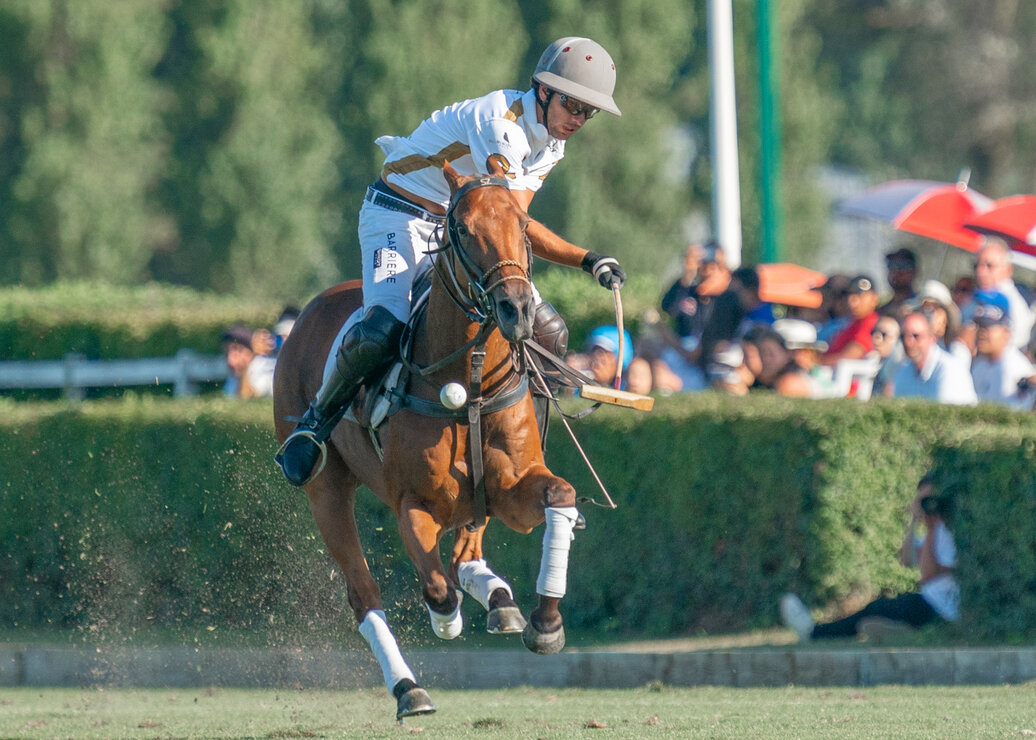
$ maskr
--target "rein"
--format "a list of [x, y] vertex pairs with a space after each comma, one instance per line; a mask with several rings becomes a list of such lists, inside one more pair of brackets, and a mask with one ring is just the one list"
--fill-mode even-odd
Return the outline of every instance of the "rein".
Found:
[[[436, 255], [433, 266], [450, 298], [471, 322], [479, 324], [479, 331], [473, 338], [445, 357], [423, 368], [408, 362], [408, 368], [423, 378], [439, 370], [486, 341], [496, 321], [493, 315], [492, 302], [489, 295], [493, 289], [510, 280], [520, 280], [531, 286], [528, 269], [517, 260], [510, 259], [502, 260], [480, 273], [479, 268], [461, 245], [461, 235], [455, 211], [460, 202], [469, 192], [482, 187], [501, 187], [509, 190], [506, 178], [483, 176], [462, 186], [452, 195], [446, 217], [447, 239], [436, 248], [427, 249], [427, 254]], [[454, 260], [438, 258], [451, 252], [455, 255], [467, 278], [467, 291], [460, 285]], [[507, 267], [517, 267], [521, 274], [503, 275], [488, 285], [483, 285], [492, 276]], [[527, 244], [527, 263], [531, 265], [532, 258], [531, 245]]]

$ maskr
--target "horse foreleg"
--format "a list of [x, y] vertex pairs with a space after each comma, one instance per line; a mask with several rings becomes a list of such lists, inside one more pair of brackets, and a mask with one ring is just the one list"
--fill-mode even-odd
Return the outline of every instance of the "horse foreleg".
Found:
[[356, 525], [354, 510], [355, 484], [349, 486], [350, 474], [337, 454], [329, 454], [324, 474], [305, 485], [311, 511], [326, 545], [345, 575], [349, 602], [359, 625], [359, 630], [368, 643], [382, 670], [386, 688], [397, 700], [397, 719], [436, 711], [426, 691], [417, 684], [414, 674], [405, 661], [385, 618], [379, 589], [371, 574], [365, 558]]
[[574, 538], [573, 532], [579, 515], [574, 506], [559, 507], [547, 506], [544, 511], [546, 522], [539, 575], [537, 581], [537, 592], [540, 596], [539, 603], [530, 615], [529, 622], [523, 633], [523, 641], [527, 648], [539, 654], [551, 654], [559, 652], [564, 646], [565, 640], [562, 617], [557, 607], [566, 591], [568, 559], [571, 542]]
[[485, 529], [484, 525], [472, 533], [465, 528], [457, 532], [451, 560], [451, 574], [455, 575], [463, 590], [480, 602], [487, 611], [487, 632], [491, 634], [510, 634], [521, 633], [527, 624], [520, 609], [514, 600], [511, 586], [488, 567], [483, 556], [482, 541]]
[[398, 516], [398, 525], [403, 544], [416, 568], [421, 580], [422, 593], [434, 633], [442, 639], [455, 639], [463, 630], [463, 618], [460, 610], [461, 596], [447, 577], [439, 552], [439, 544], [443, 530], [431, 513], [419, 506], [412, 506], [401, 510]]
[[508, 495], [494, 502], [493, 513], [506, 524], [517, 531], [529, 532], [542, 521], [546, 520], [537, 590], [540, 596], [538, 605], [530, 614], [528, 623], [523, 632], [523, 643], [532, 651], [541, 654], [558, 653], [565, 645], [563, 622], [558, 606], [566, 591], [569, 549], [579, 517], [575, 504], [577, 492], [568, 482], [554, 475], [544, 465], [534, 465], [508, 491]]

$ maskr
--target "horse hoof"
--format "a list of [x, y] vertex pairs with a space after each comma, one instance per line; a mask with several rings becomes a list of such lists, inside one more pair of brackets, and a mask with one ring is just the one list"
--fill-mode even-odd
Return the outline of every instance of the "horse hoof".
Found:
[[526, 627], [526, 622], [519, 608], [514, 606], [506, 606], [490, 610], [487, 617], [487, 633], [492, 634], [512, 634], [521, 633]]
[[393, 692], [397, 699], [397, 712], [396, 717], [399, 722], [405, 717], [436, 713], [436, 708], [432, 703], [429, 695], [425, 690], [409, 679], [403, 679], [397, 683]]
[[530, 621], [525, 627], [522, 634], [523, 643], [530, 651], [542, 655], [549, 655], [559, 653], [565, 646], [565, 634], [563, 626], [554, 632], [543, 633], [536, 629]]

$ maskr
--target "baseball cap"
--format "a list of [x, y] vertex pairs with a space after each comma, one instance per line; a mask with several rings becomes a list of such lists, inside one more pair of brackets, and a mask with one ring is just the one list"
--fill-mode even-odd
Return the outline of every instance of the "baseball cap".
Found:
[[845, 290], [847, 294], [858, 294], [866, 292], [877, 292], [874, 284], [870, 277], [865, 275], [857, 275], [851, 279]]
[[[618, 351], [618, 327], [610, 326], [600, 326], [591, 331], [585, 343], [586, 350], [590, 351], [596, 348], [600, 348], [617, 355]], [[634, 349], [631, 336], [628, 331], [624, 331], [623, 354], [623, 370], [627, 369], [633, 358]]]
[[1009, 304], [1006, 296], [998, 291], [984, 290], [974, 293], [974, 307], [972, 318], [977, 325], [982, 326], [1002, 325], [1009, 326], [1010, 322]]
[[246, 347], [251, 348], [253, 331], [243, 325], [235, 325], [228, 328], [221, 334], [220, 339], [221, 343], [239, 344]]
[[887, 264], [894, 262], [907, 262], [912, 266], [916, 266], [917, 262], [916, 256], [914, 252], [907, 248], [900, 248], [885, 255], [885, 259]]

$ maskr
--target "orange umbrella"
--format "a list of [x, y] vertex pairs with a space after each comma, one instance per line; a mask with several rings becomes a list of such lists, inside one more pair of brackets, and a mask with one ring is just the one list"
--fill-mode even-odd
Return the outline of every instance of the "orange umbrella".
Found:
[[981, 233], [1001, 236], [1012, 242], [1012, 248], [1036, 256], [1036, 195], [1017, 195], [997, 200], [991, 208], [973, 217], [964, 224], [967, 228]]
[[965, 182], [945, 183], [927, 180], [895, 180], [868, 189], [839, 203], [839, 211], [844, 214], [887, 222], [898, 229], [934, 239], [973, 252], [981, 246], [982, 236], [964, 227], [965, 222], [992, 206], [993, 200], [969, 188]]
[[822, 304], [822, 294], [817, 290], [827, 282], [827, 276], [821, 272], [790, 263], [758, 264], [757, 269], [760, 280], [759, 294], [761, 299], [766, 302], [798, 307], [817, 308]]

